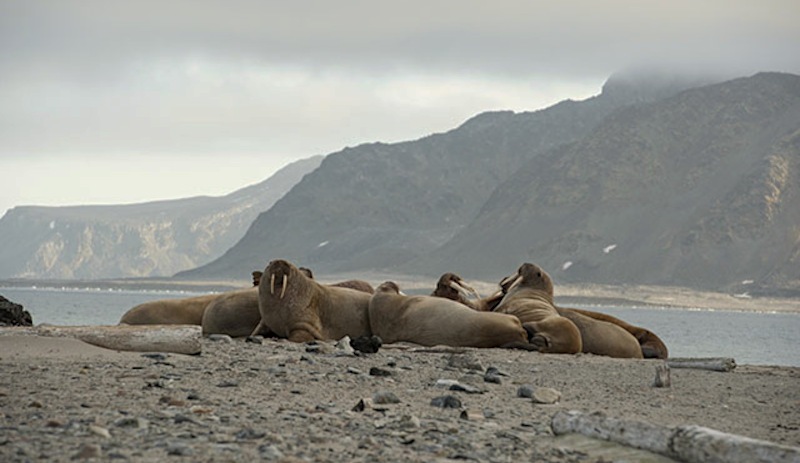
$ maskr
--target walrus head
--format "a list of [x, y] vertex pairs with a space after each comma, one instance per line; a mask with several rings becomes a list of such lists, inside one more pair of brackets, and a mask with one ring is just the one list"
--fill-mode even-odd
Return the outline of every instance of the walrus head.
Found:
[[554, 292], [552, 280], [548, 274], [540, 267], [531, 263], [523, 263], [518, 270], [517, 273], [503, 279], [500, 283], [503, 292], [507, 294], [518, 286], [541, 291], [553, 296]]
[[386, 281], [377, 287], [375, 291], [377, 293], [391, 293], [402, 294], [398, 286], [395, 282], [391, 281]]
[[[282, 300], [285, 296], [291, 280], [304, 279], [308, 279], [307, 273], [285, 260], [281, 259], [277, 259], [270, 262], [266, 268], [264, 274], [269, 276], [269, 294], [274, 297]], [[262, 279], [266, 277], [262, 276]]]
[[470, 295], [480, 300], [480, 296], [478, 292], [470, 286], [466, 284], [462, 278], [459, 275], [449, 272], [442, 275], [438, 281], [436, 288], [432, 294], [433, 296], [445, 298], [460, 302], [465, 301]]

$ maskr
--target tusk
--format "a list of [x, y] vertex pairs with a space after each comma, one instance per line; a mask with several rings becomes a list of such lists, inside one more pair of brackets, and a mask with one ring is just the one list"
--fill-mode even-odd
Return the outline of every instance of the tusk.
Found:
[[282, 287], [280, 295], [280, 299], [283, 299], [287, 287], [288, 281], [288, 274], [283, 276]]
[[274, 289], [275, 275], [276, 274], [272, 273], [270, 279], [270, 294], [273, 295], [274, 295]]
[[505, 292], [507, 294], [509, 293], [518, 286], [520, 285], [523, 279], [521, 276], [518, 276], [508, 288]]
[[258, 335], [262, 328], [263, 324], [263, 319], [261, 319], [256, 327], [253, 331], [250, 336], [254, 336]]

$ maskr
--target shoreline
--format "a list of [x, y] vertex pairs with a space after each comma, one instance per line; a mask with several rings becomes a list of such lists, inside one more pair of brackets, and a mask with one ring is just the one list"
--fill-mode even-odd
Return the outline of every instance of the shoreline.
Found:
[[[555, 289], [555, 300], [560, 305], [578, 304], [601, 307], [633, 307], [666, 308], [682, 310], [709, 310], [766, 313], [789, 313], [800, 314], [800, 300], [793, 298], [735, 295], [720, 292], [704, 291], [684, 287], [641, 285], [605, 285], [588, 283], [559, 285]], [[0, 292], [4, 287], [14, 289], [93, 290], [110, 291], [117, 290], [159, 292], [194, 292], [198, 293], [223, 292], [250, 287], [249, 281], [218, 280], [214, 281], [196, 280], [176, 280], [167, 278], [143, 279], [78, 280], [35, 280], [13, 279], [0, 280]], [[376, 286], [379, 281], [394, 280], [410, 294], [425, 294], [433, 288], [436, 282], [402, 275], [370, 274], [371, 276], [344, 274], [337, 277], [328, 275], [319, 278], [319, 282], [330, 283], [352, 278], [364, 279]], [[470, 281], [471, 285], [483, 295], [491, 294], [497, 287], [496, 283], [481, 281]]]

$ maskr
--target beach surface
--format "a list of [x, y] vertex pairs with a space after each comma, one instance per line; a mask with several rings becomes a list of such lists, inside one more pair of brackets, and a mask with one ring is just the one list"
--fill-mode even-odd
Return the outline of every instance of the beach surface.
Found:
[[[576, 435], [554, 436], [550, 423], [556, 412], [574, 410], [668, 426], [695, 425], [793, 447], [800, 446], [800, 368], [740, 365], [730, 372], [671, 368], [671, 387], [653, 387], [658, 360], [621, 360], [588, 355], [558, 355], [499, 349], [422, 348], [404, 344], [385, 346], [373, 354], [355, 353], [333, 342], [302, 344], [259, 338], [260, 343], [222, 338], [217, 341], [203, 338], [201, 355], [119, 352], [93, 346], [74, 339], [32, 336], [21, 333], [0, 335], [0, 461], [68, 461], [79, 459], [138, 461], [451, 461], [542, 461], [547, 462], [672, 461], [659, 455]], [[560, 396], [554, 404], [541, 404], [519, 393], [545, 391]], [[465, 390], [450, 390], [454, 380]]]

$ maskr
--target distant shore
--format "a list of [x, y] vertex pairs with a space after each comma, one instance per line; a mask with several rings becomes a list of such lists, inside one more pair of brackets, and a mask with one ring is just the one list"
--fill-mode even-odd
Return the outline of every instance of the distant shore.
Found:
[[[794, 298], [751, 296], [744, 294], [738, 295], [680, 287], [640, 285], [568, 284], [555, 287], [556, 303], [563, 305], [575, 304], [584, 305], [633, 307], [640, 306], [674, 308], [779, 313], [800, 313], [800, 300]], [[29, 288], [54, 288], [147, 291], [182, 291], [203, 293], [210, 292], [223, 292], [251, 286], [248, 280], [178, 280], [170, 278], [142, 278], [135, 279], [79, 280], [40, 280], [12, 279], [0, 280], [0, 290], [4, 287]], [[354, 278], [364, 279], [375, 285], [390, 279], [396, 281], [406, 292], [424, 294], [433, 289], [435, 280], [409, 276], [381, 274], [359, 275], [343, 274], [338, 276], [327, 275], [318, 278], [320, 282], [327, 283]], [[471, 285], [483, 295], [488, 295], [497, 290], [497, 283], [470, 280]]]

